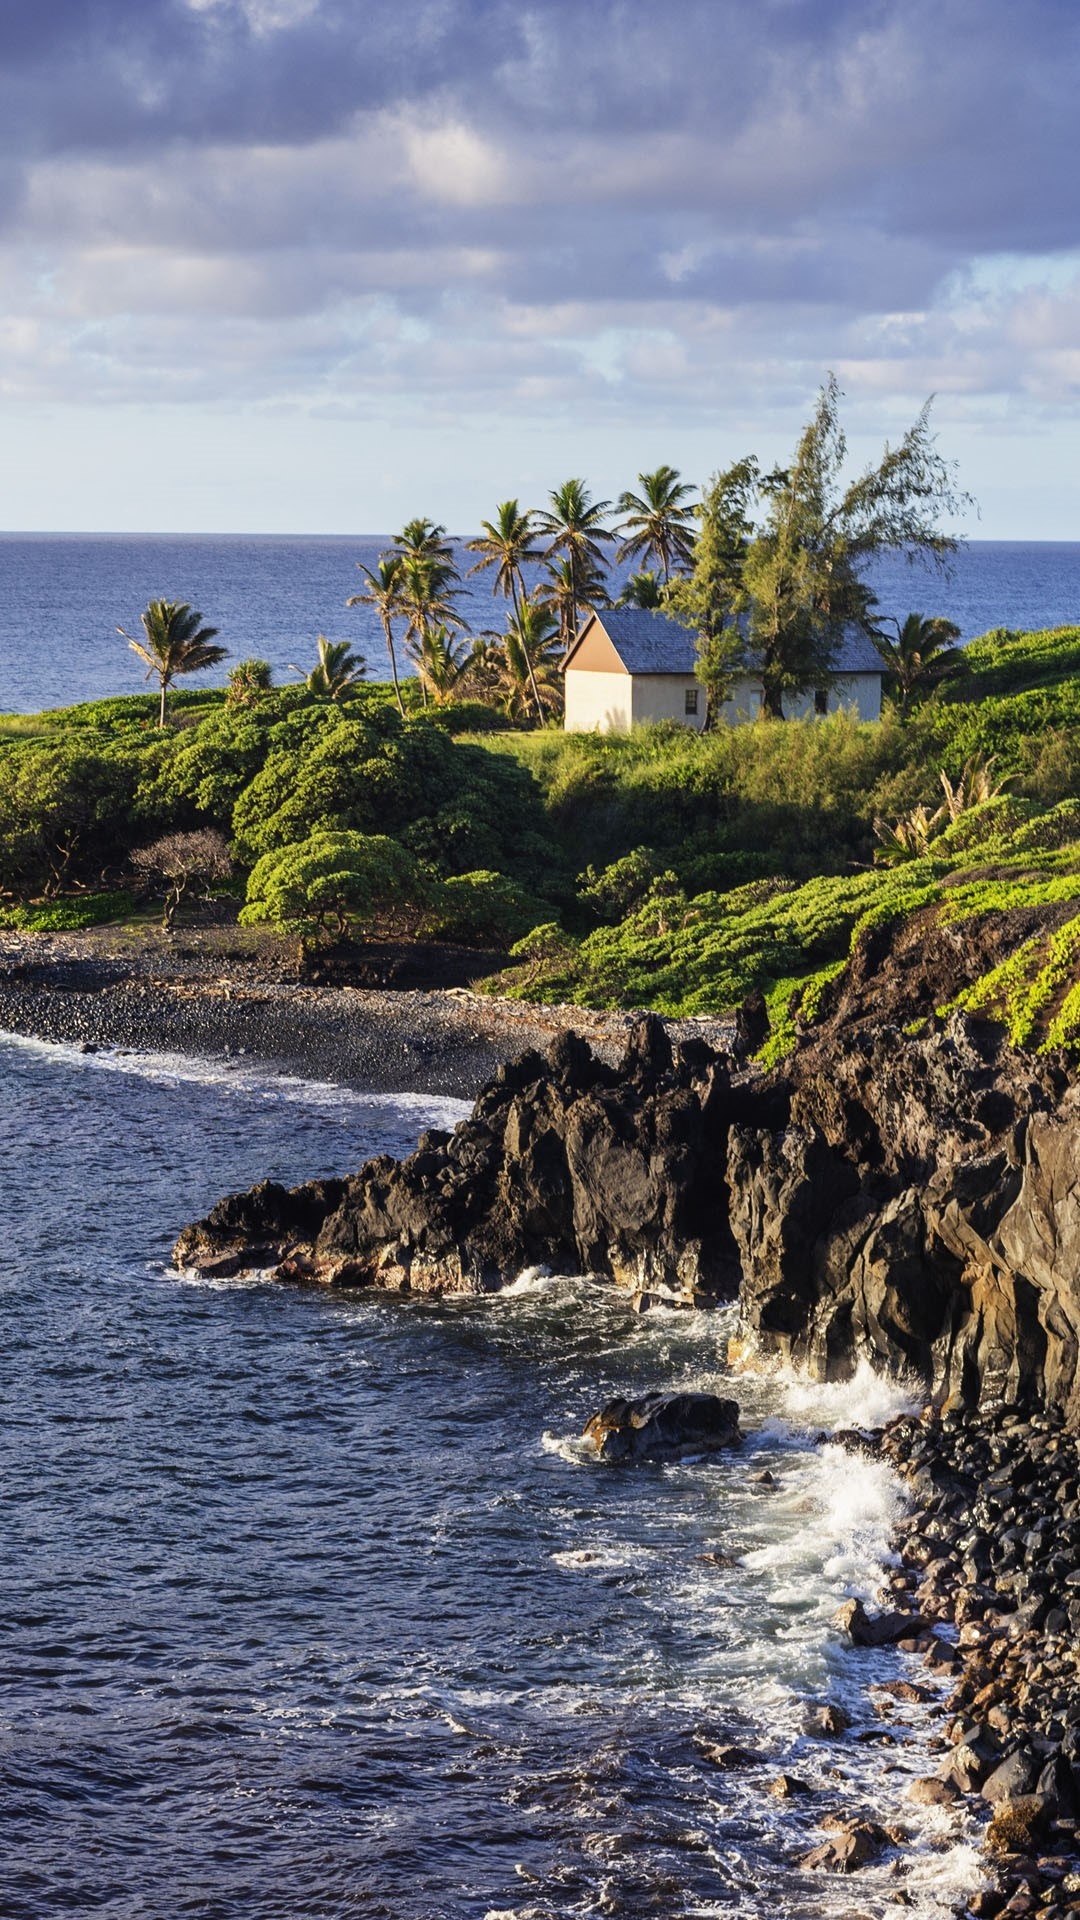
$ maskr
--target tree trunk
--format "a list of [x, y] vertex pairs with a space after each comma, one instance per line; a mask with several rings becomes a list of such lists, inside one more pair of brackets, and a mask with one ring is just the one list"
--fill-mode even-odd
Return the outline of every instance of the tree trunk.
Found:
[[402, 718], [405, 718], [405, 711], [399, 683], [394, 644], [390, 625], [388, 620], [384, 625], [385, 635], [391, 667], [394, 690], [398, 708]]
[[525, 656], [532, 693], [536, 709], [537, 721], [538, 726], [542, 727], [544, 718], [543, 706], [538, 686], [536, 681], [534, 669], [527, 645], [523, 643], [523, 651]]
[[166, 709], [167, 680], [162, 677], [160, 692], [160, 702], [158, 726], [162, 729], [165, 725]]
[[782, 699], [782, 690], [766, 682], [763, 686], [762, 693], [762, 713], [769, 718], [782, 721], [786, 718], [783, 710]]

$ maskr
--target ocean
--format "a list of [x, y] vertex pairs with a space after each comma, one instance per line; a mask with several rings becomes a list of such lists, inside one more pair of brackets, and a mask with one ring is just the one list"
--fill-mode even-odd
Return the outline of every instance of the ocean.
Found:
[[[218, 630], [231, 660], [196, 684], [222, 684], [230, 663], [251, 655], [268, 660], [281, 680], [314, 663], [317, 634], [349, 642], [367, 657], [372, 678], [389, 676], [379, 620], [369, 608], [346, 609], [346, 599], [365, 586], [358, 565], [373, 566], [390, 536], [325, 537], [42, 535], [0, 534], [0, 711], [25, 712], [144, 688], [143, 668], [114, 629], [140, 635], [139, 615], [152, 597], [189, 602]], [[967, 640], [994, 627], [1037, 628], [1080, 622], [1080, 543], [973, 542], [956, 555], [950, 578], [892, 559], [880, 561], [867, 575], [885, 613], [901, 619], [912, 609], [953, 619]], [[460, 608], [474, 630], [501, 628], [505, 605], [490, 592], [490, 574], [467, 580]], [[473, 558], [461, 550], [462, 572]]]
[[[523, 1273], [503, 1296], [472, 1299], [335, 1296], [248, 1280], [197, 1284], [168, 1266], [173, 1235], [221, 1194], [266, 1175], [292, 1181], [410, 1148], [422, 1128], [464, 1112], [453, 1100], [366, 1095], [223, 1063], [0, 1039], [0, 1167], [5, 1203], [2, 1469], [6, 1517], [0, 1540], [0, 1909], [8, 1920], [347, 1920], [562, 1920], [594, 1915], [799, 1920], [908, 1913], [938, 1920], [980, 1873], [965, 1817], [904, 1802], [905, 1784], [934, 1767], [923, 1706], [876, 1714], [864, 1687], [922, 1667], [895, 1650], [852, 1651], [828, 1624], [840, 1599], [876, 1589], [903, 1494], [888, 1469], [814, 1438], [898, 1410], [904, 1395], [869, 1376], [837, 1389], [726, 1372], [727, 1316], [632, 1309], [624, 1294], [580, 1277]], [[611, 1395], [659, 1385], [719, 1388], [740, 1400], [747, 1440], [738, 1454], [631, 1472], [590, 1462], [577, 1439], [587, 1416]], [[908, 1841], [852, 1883], [798, 1866], [833, 1811], [903, 1821]], [[856, 1725], [844, 1741], [810, 1739], [802, 1728], [808, 1700], [846, 1704]], [[731, 1772], [709, 1760], [709, 1742], [734, 1742], [760, 1757]], [[784, 1771], [812, 1791], [775, 1799], [766, 1784]]]

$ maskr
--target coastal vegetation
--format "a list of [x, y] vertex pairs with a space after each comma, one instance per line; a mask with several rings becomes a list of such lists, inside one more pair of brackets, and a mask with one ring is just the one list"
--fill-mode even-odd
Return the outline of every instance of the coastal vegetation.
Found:
[[[944, 562], [953, 544], [940, 522], [962, 502], [922, 411], [898, 445], [849, 481], [836, 382], [828, 381], [787, 467], [767, 473], [749, 456], [712, 478], [701, 499], [670, 465], [642, 473], [612, 508], [577, 477], [553, 490], [543, 510], [505, 499], [466, 549], [503, 609], [502, 629], [468, 633], [458, 548], [430, 517], [410, 520], [349, 600], [378, 614], [390, 678], [378, 681], [350, 643], [318, 637], [316, 658], [282, 687], [255, 657], [233, 664], [224, 691], [177, 686], [227, 655], [190, 604], [152, 601], [131, 644], [159, 692], [0, 722], [0, 916], [7, 925], [70, 927], [163, 909], [169, 927], [213, 894], [218, 911], [295, 936], [302, 948], [383, 937], [494, 949], [506, 962], [488, 983], [510, 996], [717, 1014], [760, 996], [762, 1058], [779, 1058], [801, 1027], [823, 1017], [868, 935], [919, 914], [972, 925], [1024, 911], [981, 968], [950, 989], [945, 1001], [996, 1017], [1037, 1044], [1071, 1044], [1080, 1033], [1080, 998], [1067, 905], [1080, 897], [1080, 628], [1033, 635], [999, 630], [960, 649], [956, 629], [935, 615], [886, 613], [865, 587], [865, 562], [885, 548]], [[565, 734], [558, 726], [562, 653], [584, 610], [609, 599], [611, 554], [640, 567], [622, 589], [623, 603], [659, 607], [693, 628], [711, 709], [752, 656], [765, 691], [757, 724], [692, 731], [667, 723], [619, 735]], [[889, 680], [884, 718], [869, 725], [844, 712], [802, 723], [782, 719], [785, 693], [827, 681], [851, 625], [876, 639]]]
[[[819, 721], [761, 723], [699, 735], [669, 726], [604, 737], [543, 731], [457, 733], [454, 707], [398, 708], [392, 685], [359, 679], [338, 698], [330, 684], [267, 685], [258, 670], [224, 692], [175, 690], [172, 725], [160, 729], [154, 696], [112, 699], [0, 725], [0, 878], [7, 924], [74, 926], [132, 914], [140, 897], [159, 914], [168, 878], [150, 858], [171, 837], [214, 833], [227, 848], [234, 877], [213, 883], [248, 921], [280, 926], [310, 945], [376, 931], [505, 951], [510, 961], [495, 983], [510, 995], [609, 1006], [648, 1004], [669, 1012], [721, 1012], [758, 993], [767, 1006], [766, 1058], [792, 1044], [797, 1028], [821, 1016], [861, 939], [916, 914], [970, 927], [1016, 919], [1017, 941], [965, 984], [960, 1005], [996, 1016], [1037, 1044], [1071, 1042], [1080, 1028], [1077, 947], [1068, 927], [1080, 901], [1080, 628], [1049, 634], [993, 633], [966, 648], [967, 670], [903, 713], [899, 701], [874, 726], [841, 713]], [[203, 888], [197, 878], [176, 905], [183, 915]]]

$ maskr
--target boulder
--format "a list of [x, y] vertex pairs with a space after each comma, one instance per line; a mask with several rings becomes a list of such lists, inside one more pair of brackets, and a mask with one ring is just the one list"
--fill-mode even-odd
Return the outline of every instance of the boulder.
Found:
[[805, 1733], [818, 1738], [836, 1738], [849, 1730], [852, 1724], [850, 1716], [843, 1707], [834, 1702], [810, 1703], [802, 1716]]
[[890, 1835], [876, 1823], [858, 1819], [830, 1821], [834, 1829], [833, 1837], [801, 1858], [799, 1863], [803, 1868], [851, 1872], [877, 1859], [884, 1847], [889, 1844]]
[[602, 1460], [618, 1463], [671, 1460], [738, 1446], [742, 1437], [738, 1423], [739, 1409], [737, 1403], [706, 1392], [653, 1392], [637, 1399], [615, 1398], [593, 1415], [585, 1425], [584, 1434]]
[[701, 1736], [695, 1736], [695, 1744], [702, 1758], [710, 1764], [724, 1771], [736, 1771], [762, 1764], [765, 1758], [761, 1753], [735, 1744], [715, 1742]]
[[848, 1635], [854, 1646], [875, 1648], [895, 1644], [922, 1631], [927, 1624], [920, 1616], [898, 1611], [889, 1611], [874, 1616], [868, 1615], [861, 1601], [856, 1598], [843, 1603], [833, 1616], [833, 1623]]

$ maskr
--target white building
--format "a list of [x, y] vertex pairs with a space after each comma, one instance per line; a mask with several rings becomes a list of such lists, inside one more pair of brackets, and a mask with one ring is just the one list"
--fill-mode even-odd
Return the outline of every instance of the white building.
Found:
[[[667, 720], [700, 730], [706, 719], [706, 694], [695, 675], [696, 651], [695, 634], [660, 612], [631, 607], [592, 612], [564, 659], [566, 731], [628, 731], [632, 726]], [[872, 643], [855, 628], [849, 631], [841, 647], [834, 676], [826, 687], [784, 697], [785, 717], [804, 718], [850, 708], [862, 722], [880, 719], [884, 666]], [[731, 725], [755, 719], [761, 714], [762, 682], [749, 672], [738, 675], [719, 716]]]

